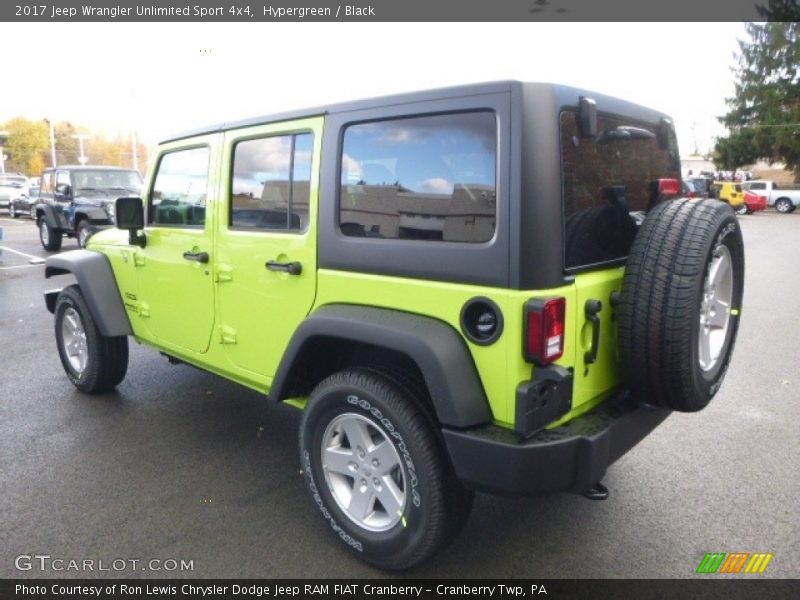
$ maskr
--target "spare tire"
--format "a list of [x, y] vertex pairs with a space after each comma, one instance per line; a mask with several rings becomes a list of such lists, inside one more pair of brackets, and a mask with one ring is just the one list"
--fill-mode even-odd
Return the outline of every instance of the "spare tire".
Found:
[[722, 201], [681, 199], [660, 204], [648, 214], [635, 238], [629, 255], [617, 312], [619, 345], [622, 376], [635, 398], [643, 402], [678, 411], [693, 412], [703, 409], [719, 389], [730, 360], [739, 324], [744, 278], [744, 247], [738, 220], [730, 206]]

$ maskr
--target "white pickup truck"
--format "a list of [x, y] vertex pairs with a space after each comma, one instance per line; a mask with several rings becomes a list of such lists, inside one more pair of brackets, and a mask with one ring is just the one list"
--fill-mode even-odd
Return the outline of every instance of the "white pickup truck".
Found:
[[767, 202], [769, 206], [774, 206], [778, 212], [787, 213], [794, 211], [800, 204], [800, 189], [783, 189], [773, 182], [765, 180], [752, 181], [742, 182], [742, 188], [767, 197]]

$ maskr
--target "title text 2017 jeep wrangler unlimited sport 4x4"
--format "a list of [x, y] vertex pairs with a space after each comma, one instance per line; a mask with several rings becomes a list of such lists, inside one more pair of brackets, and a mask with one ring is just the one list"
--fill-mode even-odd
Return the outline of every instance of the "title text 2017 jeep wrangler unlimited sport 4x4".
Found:
[[403, 569], [425, 560], [459, 530], [471, 507], [473, 489], [514, 495], [565, 490], [602, 497], [605, 470], [674, 411], [699, 411], [715, 396], [728, 366], [738, 327], [744, 272], [743, 244], [737, 219], [728, 204], [679, 198], [679, 157], [672, 124], [665, 115], [624, 101], [557, 85], [500, 82], [388, 97], [226, 124], [162, 142], [142, 198], [117, 200], [117, 227], [94, 235], [88, 248], [48, 258], [46, 277], [71, 272], [78, 284], [45, 294], [47, 306], [54, 313], [57, 348], [68, 377], [82, 392], [103, 392], [121, 383], [127, 370], [128, 335], [171, 356], [305, 409], [300, 432], [300, 460], [307, 487], [321, 516], [349, 550], [380, 568]]

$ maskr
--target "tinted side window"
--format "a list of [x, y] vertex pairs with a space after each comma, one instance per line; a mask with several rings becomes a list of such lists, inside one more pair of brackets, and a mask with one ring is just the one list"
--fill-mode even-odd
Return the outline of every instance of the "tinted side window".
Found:
[[462, 242], [487, 242], [494, 236], [496, 221], [496, 184], [497, 126], [495, 114], [489, 111], [416, 117], [356, 124], [345, 128], [341, 161], [341, 189], [339, 203], [339, 224], [341, 232], [346, 236]]
[[313, 136], [309, 133], [305, 133], [248, 140], [237, 143], [234, 150], [231, 190], [231, 205], [230, 226], [237, 227], [291, 231], [304, 231], [308, 224]]
[[663, 199], [658, 192], [658, 179], [680, 179], [679, 158], [674, 138], [666, 149], [659, 145], [655, 127], [598, 114], [598, 135], [592, 139], [580, 137], [577, 114], [571, 111], [561, 113], [561, 136], [565, 242], [565, 266], [569, 269], [607, 262], [626, 257], [637, 229], [637, 223], [643, 214]]
[[192, 226], [202, 226], [205, 221], [205, 215], [209, 158], [209, 150], [206, 146], [170, 152], [161, 157], [150, 196], [150, 209], [148, 213], [148, 222], [155, 225]]
[[749, 184], [749, 189], [754, 190], [766, 190], [766, 183], [760, 182], [762, 183], [756, 183], [754, 182]]

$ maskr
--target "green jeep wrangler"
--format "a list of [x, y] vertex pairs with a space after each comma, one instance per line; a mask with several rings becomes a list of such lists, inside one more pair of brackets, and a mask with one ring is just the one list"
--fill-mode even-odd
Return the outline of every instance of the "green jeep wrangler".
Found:
[[78, 283], [46, 294], [61, 362], [72, 384], [85, 393], [105, 392], [121, 383], [127, 371], [129, 335], [178, 362], [197, 366], [304, 410], [299, 436], [301, 470], [315, 507], [344, 546], [367, 562], [386, 569], [406, 569], [426, 560], [458, 532], [470, 512], [474, 490], [505, 494], [571, 491], [602, 500], [608, 492], [600, 483], [608, 467], [675, 411], [699, 411], [714, 397], [726, 372], [737, 332], [743, 291], [744, 251], [738, 220], [727, 203], [680, 199], [680, 165], [673, 125], [666, 115], [618, 99], [552, 84], [497, 82], [393, 96], [223, 124], [167, 140], [159, 146], [142, 197], [117, 200], [117, 227], [92, 236], [88, 248], [48, 257], [45, 277], [71, 273]]

